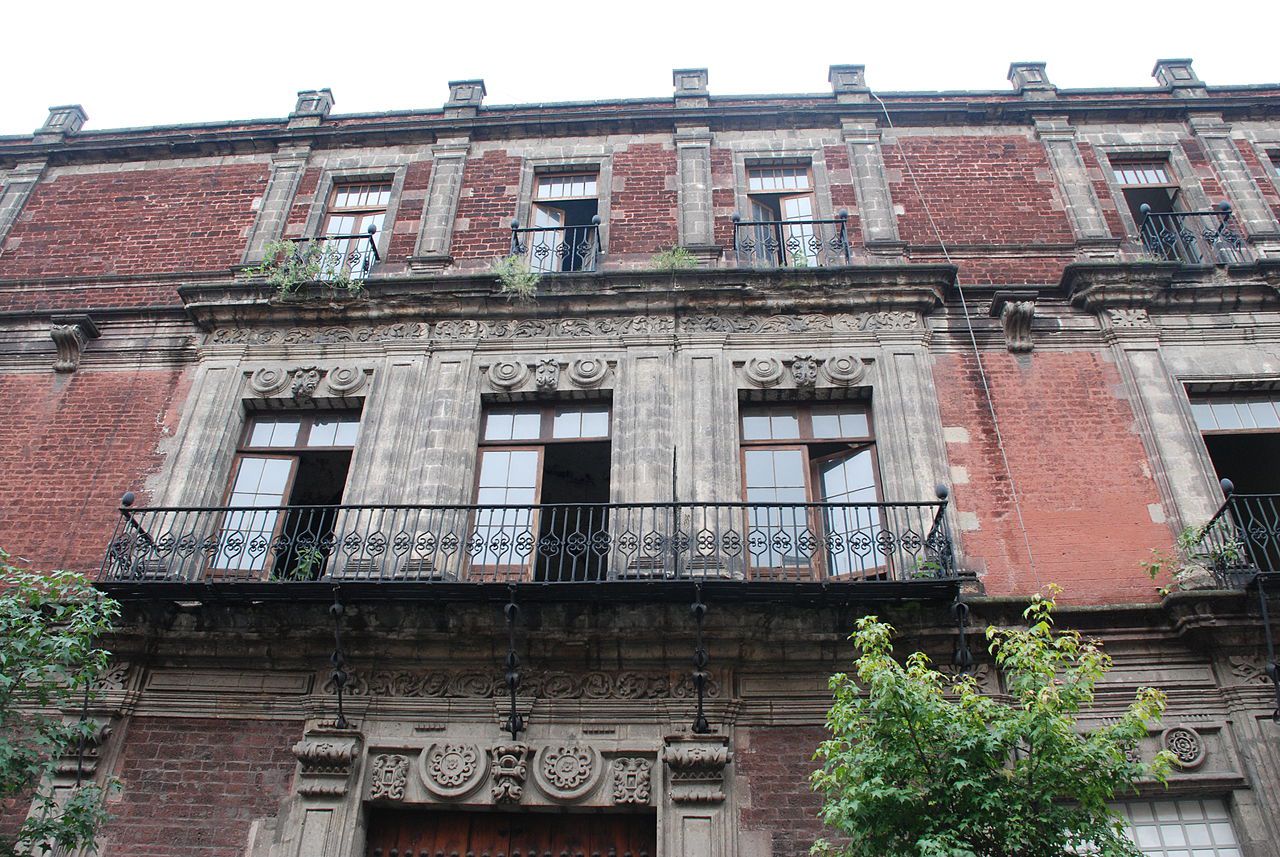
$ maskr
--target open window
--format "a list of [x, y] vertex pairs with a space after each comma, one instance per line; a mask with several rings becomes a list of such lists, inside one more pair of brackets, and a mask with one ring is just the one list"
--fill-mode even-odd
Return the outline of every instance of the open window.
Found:
[[813, 267], [820, 263], [815, 226], [816, 210], [811, 171], [808, 165], [775, 165], [747, 167], [748, 197], [757, 253], [771, 265], [782, 267]]
[[819, 404], [795, 403], [765, 405], [745, 404], [740, 408], [744, 494], [747, 504], [747, 543], [753, 574], [758, 577], [879, 577], [888, 572], [878, 542], [883, 527], [870, 410], [862, 401]]
[[345, 488], [352, 452], [359, 433], [359, 413], [351, 411], [259, 414], [248, 420], [234, 463], [215, 555], [210, 562], [211, 577], [313, 579], [322, 575], [332, 547], [332, 533]]
[[1191, 400], [1192, 411], [1203, 438], [1218, 477], [1230, 479], [1240, 494], [1280, 494], [1280, 390], [1247, 395], [1194, 395]]
[[522, 243], [532, 269], [539, 272], [548, 273], [595, 270], [599, 241], [598, 233], [599, 217], [598, 179], [596, 173], [574, 173], [570, 174], [545, 174], [536, 176], [531, 222]]
[[607, 576], [609, 536], [610, 410], [607, 402], [564, 403], [493, 406], [484, 413], [476, 491], [477, 510], [469, 546], [473, 574], [489, 577], [551, 581], [597, 580]]
[[391, 182], [335, 183], [325, 211], [323, 232], [324, 264], [321, 279], [331, 279], [342, 272], [354, 280], [365, 278], [378, 258], [376, 246], [376, 236], [383, 228], [391, 194]]

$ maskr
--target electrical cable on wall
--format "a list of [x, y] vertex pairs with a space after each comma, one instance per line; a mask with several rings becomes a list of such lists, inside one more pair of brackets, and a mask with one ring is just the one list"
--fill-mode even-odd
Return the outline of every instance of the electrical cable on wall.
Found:
[[[979, 347], [973, 327], [967, 301], [958, 266], [955, 281], [965, 323], [991, 419], [997, 445], [1008, 482], [1031, 573], [1038, 589], [1042, 586], [1022, 511], [1019, 492], [1007, 455], [993, 398]], [[904, 164], [913, 189], [922, 207], [934, 235], [948, 264], [956, 265], [920, 187], [909, 158], [899, 138], [895, 132], [894, 143]], [[896, 127], [884, 102], [874, 92], [870, 92], [871, 97], [879, 104], [889, 129], [896, 132]]]

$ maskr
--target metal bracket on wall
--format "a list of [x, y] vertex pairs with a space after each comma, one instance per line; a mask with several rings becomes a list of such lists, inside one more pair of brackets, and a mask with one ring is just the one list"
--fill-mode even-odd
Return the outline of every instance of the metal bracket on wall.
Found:
[[337, 699], [337, 718], [334, 726], [339, 729], [348, 729], [343, 707], [343, 688], [348, 683], [349, 677], [345, 669], [345, 656], [343, 650], [341, 635], [341, 618], [344, 613], [344, 608], [340, 600], [340, 589], [336, 584], [333, 588], [334, 594], [334, 603], [329, 607], [334, 623], [335, 648], [331, 658], [333, 669], [332, 677]]
[[509, 646], [506, 661], [505, 679], [510, 695], [510, 710], [503, 728], [510, 733], [513, 741], [518, 740], [519, 733], [525, 728], [522, 716], [518, 713], [516, 696], [520, 683], [519, 660], [515, 647], [515, 624], [520, 609], [516, 602], [516, 587], [512, 583], [509, 587], [510, 599], [503, 609], [508, 628]]
[[694, 668], [692, 678], [697, 695], [697, 710], [692, 726], [692, 732], [696, 734], [708, 734], [712, 731], [704, 711], [705, 692], [708, 675], [706, 669], [709, 662], [709, 655], [703, 641], [704, 618], [708, 609], [701, 596], [701, 585], [695, 588], [695, 601], [690, 607], [696, 626], [696, 637], [693, 661]]
[[974, 659], [967, 640], [967, 623], [970, 610], [967, 604], [958, 599], [951, 605], [951, 611], [956, 620], [957, 626], [957, 640], [956, 649], [953, 656], [953, 663], [963, 672], [972, 668], [974, 664]]

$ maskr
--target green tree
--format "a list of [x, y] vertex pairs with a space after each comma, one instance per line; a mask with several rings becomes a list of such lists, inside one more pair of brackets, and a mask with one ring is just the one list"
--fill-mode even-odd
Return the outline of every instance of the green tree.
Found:
[[1055, 857], [1083, 853], [1115, 857], [1141, 854], [1125, 835], [1122, 820], [1107, 807], [1109, 799], [1145, 780], [1165, 781], [1173, 758], [1163, 750], [1150, 765], [1131, 759], [1129, 752], [1164, 712], [1163, 693], [1143, 687], [1123, 715], [1089, 731], [1078, 727], [1078, 716], [1093, 703], [1096, 685], [1112, 664], [1096, 642], [1053, 628], [1054, 589], [1047, 597], [1037, 595], [1024, 613], [1025, 628], [986, 630], [991, 652], [1005, 680], [1005, 699], [983, 694], [972, 676], [944, 677], [919, 651], [900, 663], [892, 657], [892, 627], [872, 616], [861, 619], [852, 638], [860, 651], [855, 677], [839, 673], [830, 680], [835, 699], [826, 723], [832, 737], [821, 744], [815, 757], [824, 763], [813, 775], [813, 786], [825, 798], [820, 818], [847, 841], [837, 845], [821, 839], [813, 853], [830, 857]]
[[12, 566], [8, 555], [0, 550], [0, 800], [30, 797], [32, 811], [13, 842], [0, 843], [0, 855], [41, 853], [57, 846], [69, 850], [93, 845], [95, 834], [106, 818], [103, 788], [90, 782], [55, 795], [50, 785], [60, 756], [74, 756], [95, 727], [91, 722], [62, 713], [80, 711], [108, 667], [109, 653], [96, 644], [120, 612], [118, 604], [95, 589], [83, 576], [68, 572], [37, 573]]

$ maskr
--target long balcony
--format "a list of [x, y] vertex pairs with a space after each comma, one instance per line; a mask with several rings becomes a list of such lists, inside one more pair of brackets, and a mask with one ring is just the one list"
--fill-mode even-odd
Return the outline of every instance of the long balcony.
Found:
[[521, 228], [517, 219], [511, 222], [511, 237], [510, 254], [527, 259], [530, 269], [540, 273], [590, 272], [597, 270], [599, 258], [603, 253], [600, 235], [600, 216], [593, 216], [591, 224], [556, 227], [537, 227]]
[[733, 215], [734, 237], [734, 259], [737, 267], [758, 268], [794, 268], [825, 267], [851, 264], [851, 251], [848, 233], [848, 213], [842, 210], [835, 219], [791, 220], [742, 220], [738, 214]]
[[1213, 211], [1156, 213], [1146, 204], [1139, 207], [1143, 217], [1139, 225], [1139, 233], [1145, 254], [1153, 260], [1177, 262], [1188, 265], [1216, 265], [1249, 263], [1253, 258], [1234, 221], [1230, 205], [1223, 201]]
[[912, 585], [954, 580], [956, 573], [944, 499], [937, 502], [852, 504], [827, 503], [764, 505], [739, 503], [567, 504], [524, 506], [345, 505], [341, 506], [123, 508], [101, 567], [99, 580], [147, 586], [166, 583], [305, 584], [592, 584], [607, 586], [622, 583], [658, 585], [673, 581], [847, 585], [892, 583]]
[[311, 269], [316, 270], [316, 279], [321, 282], [330, 282], [343, 279], [358, 282], [364, 281], [380, 258], [372, 226], [370, 233], [345, 235], [329, 235], [312, 239], [303, 238], [293, 239], [295, 258]]

